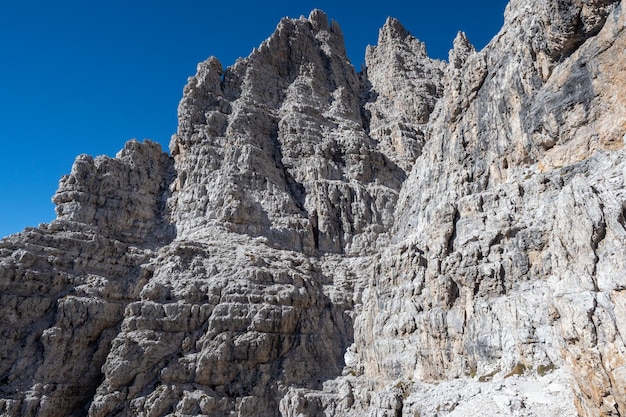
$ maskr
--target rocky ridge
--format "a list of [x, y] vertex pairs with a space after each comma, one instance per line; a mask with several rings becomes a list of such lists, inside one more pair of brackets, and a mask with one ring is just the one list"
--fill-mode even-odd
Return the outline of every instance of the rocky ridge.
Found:
[[428, 58], [424, 45], [391, 17], [380, 31], [378, 45], [367, 49], [365, 70], [358, 75], [347, 60], [340, 27], [317, 9], [307, 18], [281, 20], [274, 34], [250, 55], [225, 70], [215, 57], [199, 64], [197, 74], [189, 79], [179, 106], [179, 126], [166, 155], [155, 143], [130, 141], [115, 158], [79, 156], [54, 197], [57, 220], [0, 240], [1, 315], [0, 413], [13, 416], [163, 416], [167, 415], [318, 416], [554, 415], [615, 416], [626, 415], [626, 308], [626, 156], [623, 150], [626, 127], [622, 54], [626, 47], [625, 22], [621, 1], [510, 1], [501, 32], [479, 53], [461, 32], [455, 40], [448, 63]]

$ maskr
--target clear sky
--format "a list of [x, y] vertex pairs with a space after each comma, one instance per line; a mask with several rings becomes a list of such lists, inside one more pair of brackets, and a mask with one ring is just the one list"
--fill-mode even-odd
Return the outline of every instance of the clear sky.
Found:
[[424, 42], [431, 57], [446, 59], [457, 31], [463, 30], [479, 50], [498, 32], [502, 24], [506, 0], [471, 2], [466, 0], [430, 1], [383, 0], [339, 1], [278, 1], [106, 0], [1, 0], [0, 5], [0, 222], [0, 237], [52, 220], [56, 217], [51, 199], [62, 175], [69, 173], [75, 157], [82, 153], [114, 156], [127, 140], [148, 138], [160, 142], [166, 151], [171, 136], [176, 130], [176, 108], [187, 78], [195, 73], [197, 63], [214, 54], [226, 66], [247, 55], [272, 33], [281, 18], [307, 16], [312, 9], [322, 9], [342, 27], [350, 60], [358, 70], [364, 62], [365, 46], [376, 44], [379, 29], [389, 15], [398, 18], [411, 33]]

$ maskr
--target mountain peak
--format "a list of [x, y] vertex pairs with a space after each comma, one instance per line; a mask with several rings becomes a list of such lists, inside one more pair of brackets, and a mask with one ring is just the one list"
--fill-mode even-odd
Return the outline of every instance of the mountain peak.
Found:
[[130, 141], [115, 158], [79, 156], [55, 195], [57, 220], [0, 240], [0, 414], [56, 417], [130, 415], [292, 416], [435, 415], [452, 412], [464, 415], [620, 416], [626, 409], [625, 343], [626, 303], [626, 149], [626, 81], [623, 53], [626, 48], [626, 15], [619, 1], [512, 0], [503, 29], [485, 49], [476, 52], [462, 32], [456, 36], [449, 63], [427, 57], [424, 45], [391, 17], [380, 30], [378, 45], [367, 48], [365, 70], [357, 75], [346, 57], [340, 27], [317, 9], [306, 18], [281, 20], [275, 32], [246, 58], [225, 69], [215, 57], [208, 58], [189, 79], [178, 108], [179, 125], [169, 157], [155, 143]]
[[317, 31], [322, 30], [327, 30], [330, 28], [329, 24], [329, 20], [327, 14], [323, 11], [319, 9], [313, 9], [309, 15], [308, 20]]
[[409, 31], [403, 26], [399, 20], [393, 17], [388, 17], [380, 32], [381, 33], [380, 38], [389, 38], [402, 40], [403, 39], [410, 35]]

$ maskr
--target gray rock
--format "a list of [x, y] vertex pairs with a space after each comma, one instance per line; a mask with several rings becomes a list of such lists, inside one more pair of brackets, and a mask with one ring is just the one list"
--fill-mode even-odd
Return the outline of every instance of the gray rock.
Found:
[[129, 142], [115, 158], [79, 156], [54, 197], [57, 220], [0, 240], [0, 414], [14, 416], [164, 416], [168, 415], [253, 416], [434, 416], [438, 415], [617, 416], [626, 414], [626, 307], [626, 174], [623, 52], [626, 48], [624, 12], [620, 1], [512, 1], [506, 9], [504, 27], [481, 52], [460, 32], [446, 63], [428, 58], [425, 46], [391, 17], [380, 31], [378, 45], [367, 49], [365, 70], [357, 74], [346, 58], [341, 28], [318, 9], [307, 18], [281, 20], [274, 34], [244, 59], [225, 69], [214, 56], [201, 64], [185, 88], [179, 107], [179, 127], [170, 144], [171, 158], [152, 142]]

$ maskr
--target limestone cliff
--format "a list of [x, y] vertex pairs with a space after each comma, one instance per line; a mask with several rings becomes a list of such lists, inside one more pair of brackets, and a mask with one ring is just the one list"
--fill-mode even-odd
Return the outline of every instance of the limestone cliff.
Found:
[[378, 45], [366, 49], [366, 68], [358, 75], [347, 59], [339, 26], [318, 9], [307, 18], [282, 19], [273, 35], [244, 59], [225, 69], [214, 56], [202, 63], [185, 88], [179, 107], [179, 126], [166, 155], [156, 143], [130, 141], [115, 158], [79, 156], [54, 197], [58, 219], [0, 241], [0, 414], [11, 416], [164, 416], [168, 415], [249, 416], [492, 416], [622, 416], [626, 415], [626, 161], [625, 11], [617, 0], [511, 0], [502, 29], [482, 51], [476, 51], [464, 34], [457, 35], [447, 63], [429, 58], [424, 45], [391, 17], [380, 31]]

